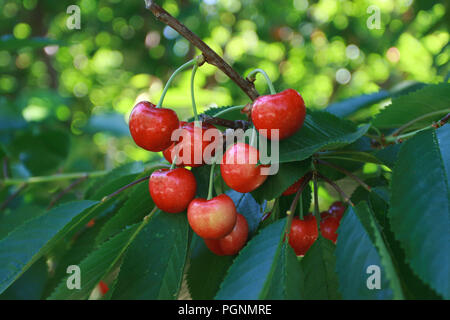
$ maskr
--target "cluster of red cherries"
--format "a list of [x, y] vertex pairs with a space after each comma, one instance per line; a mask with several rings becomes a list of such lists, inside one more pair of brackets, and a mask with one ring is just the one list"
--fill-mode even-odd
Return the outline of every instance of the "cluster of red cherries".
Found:
[[[194, 127], [195, 123], [180, 121], [173, 110], [156, 106], [148, 101], [141, 101], [134, 106], [129, 119], [129, 127], [132, 137], [137, 145], [146, 150], [154, 152], [162, 152], [167, 161], [173, 165], [171, 169], [160, 169], [153, 172], [149, 180], [149, 190], [154, 203], [160, 210], [170, 213], [179, 213], [187, 210], [187, 216], [190, 226], [197, 235], [203, 238], [208, 248], [217, 255], [235, 255], [245, 244], [248, 237], [248, 224], [244, 216], [237, 212], [235, 204], [228, 195], [222, 194], [209, 198], [195, 198], [197, 190], [197, 182], [192, 172], [184, 167], [197, 167], [205, 164], [204, 151], [214, 141], [203, 139], [203, 134], [207, 129], [219, 130], [212, 125], [203, 123], [200, 129]], [[278, 93], [259, 97], [253, 102], [251, 116], [253, 124], [259, 133], [272, 140], [271, 129], [279, 129], [278, 139], [282, 140], [295, 134], [303, 124], [306, 114], [304, 102], [300, 94], [291, 88]], [[248, 143], [238, 142], [229, 147], [225, 152], [220, 167], [222, 178], [231, 189], [243, 193], [251, 192], [263, 184], [268, 176], [261, 174], [261, 166], [250, 163], [249, 159], [259, 159], [259, 151]], [[190, 157], [182, 157], [182, 162], [173, 163], [172, 150], [179, 147], [183, 150], [190, 150]], [[183, 136], [177, 141], [171, 141], [172, 132], [180, 128], [185, 130]], [[194, 163], [194, 156], [198, 151], [202, 156], [202, 164]]]
[[[293, 219], [289, 236], [289, 243], [298, 256], [303, 256], [317, 239], [318, 235], [317, 221], [315, 217], [311, 212], [302, 219], [296, 218]], [[346, 208], [342, 202], [336, 201], [330, 206], [328, 211], [321, 212], [320, 217], [321, 217], [320, 226], [321, 233], [323, 237], [336, 243], [338, 235], [336, 232], [339, 226], [342, 217], [346, 209]]]

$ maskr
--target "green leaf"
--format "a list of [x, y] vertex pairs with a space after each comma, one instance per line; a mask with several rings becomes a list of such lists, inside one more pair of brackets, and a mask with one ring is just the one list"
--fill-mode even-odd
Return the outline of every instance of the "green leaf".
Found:
[[48, 268], [46, 263], [46, 259], [43, 257], [36, 262], [25, 272], [9, 287], [0, 295], [0, 300], [37, 300], [41, 299], [42, 295], [48, 275]]
[[186, 279], [191, 297], [196, 300], [206, 300], [213, 299], [219, 289], [220, 284], [223, 280], [228, 269], [233, 262], [234, 256], [220, 256], [216, 255], [209, 250], [201, 238], [194, 234], [192, 242], [192, 248], [189, 266]]
[[28, 221], [17, 228], [0, 241], [0, 293], [2, 292], [35, 262], [42, 256], [72, 228], [82, 219], [84, 211], [97, 203], [96, 201], [80, 201], [67, 203], [55, 208], [36, 218]]
[[117, 235], [104, 243], [89, 254], [79, 265], [81, 277], [81, 289], [68, 289], [67, 282], [69, 275], [62, 280], [56, 289], [48, 299], [50, 300], [73, 299], [87, 299], [92, 291], [99, 282], [116, 264], [129, 246], [140, 229], [141, 224], [137, 224], [127, 228]]
[[389, 92], [384, 90], [375, 93], [369, 94], [365, 94], [360, 96], [354, 97], [341, 101], [331, 104], [324, 110], [330, 113], [339, 117], [346, 117], [354, 113], [363, 108], [371, 105], [378, 102], [382, 101], [390, 96]]
[[338, 277], [335, 268], [336, 263], [335, 250], [335, 246], [331, 241], [320, 236], [309, 249], [301, 261], [304, 274], [304, 290], [303, 295], [305, 299], [322, 300], [337, 299], [341, 299], [341, 296], [338, 290]]
[[11, 50], [11, 51], [27, 47], [34, 48], [41, 48], [49, 45], [62, 44], [62, 42], [58, 40], [51, 39], [42, 37], [35, 37], [27, 39], [18, 39], [11, 35], [5, 35], [0, 38], [0, 50]]
[[301, 265], [297, 258], [293, 249], [288, 243], [282, 241], [279, 255], [274, 263], [275, 268], [269, 283], [266, 295], [259, 297], [263, 299], [276, 300], [299, 300], [303, 298], [303, 290], [305, 279], [305, 275]]
[[408, 93], [409, 92], [417, 90], [422, 87], [423, 87], [423, 83], [411, 82], [404, 82], [399, 85], [395, 88], [389, 91], [383, 90], [375, 93], [360, 95], [362, 96], [352, 97], [348, 99], [334, 103], [328, 106], [325, 110], [339, 117], [347, 117], [353, 114], [362, 109], [370, 106], [378, 102], [380, 102], [388, 98]]
[[[377, 251], [369, 232], [366, 228], [370, 228], [370, 223], [368, 226], [366, 218], [363, 224], [360, 219], [364, 214], [364, 205], [363, 203], [353, 208], [349, 207], [341, 221], [338, 230], [338, 239], [335, 253], [336, 255], [336, 271], [338, 275], [339, 283], [339, 290], [344, 299], [366, 299], [370, 300], [389, 299], [393, 299], [393, 294], [385, 271], [382, 265], [380, 256]], [[373, 283], [371, 277], [376, 275], [368, 269], [371, 266], [379, 267], [380, 273], [380, 288], [369, 289], [368, 283]]]
[[265, 207], [265, 203], [261, 204], [257, 203], [250, 193], [240, 193], [233, 190], [229, 190], [225, 193], [232, 199], [235, 204], [237, 211], [245, 217], [248, 223], [250, 235], [254, 233], [258, 227], [263, 215]]
[[[195, 178], [197, 182], [197, 192], [196, 196], [199, 197], [203, 198], [207, 198], [208, 194], [209, 178], [211, 167], [211, 165], [204, 165], [204, 166], [192, 168], [191, 172], [193, 173]], [[219, 171], [217, 167], [216, 169], [216, 174], [218, 170]]]
[[113, 192], [127, 183], [132, 181], [137, 174], [141, 173], [144, 169], [143, 163], [139, 161], [140, 162], [132, 162], [118, 167], [112, 170], [106, 175], [96, 179], [90, 184], [85, 194], [85, 198], [92, 199], [96, 199], [100, 200], [102, 197], [107, 195]]
[[437, 130], [428, 130], [421, 132], [402, 144], [392, 176], [391, 197], [391, 206], [388, 214], [392, 230], [405, 252], [406, 259], [415, 273], [426, 283], [446, 299], [450, 299], [450, 258], [449, 254], [450, 250], [450, 193], [449, 182], [450, 172], [449, 168], [450, 150], [450, 126], [444, 126]]
[[148, 214], [154, 206], [153, 202], [149, 193], [148, 184], [149, 183], [143, 182], [133, 187], [126, 202], [122, 205], [116, 214], [108, 220], [102, 228], [95, 241], [97, 245], [101, 243], [122, 230], [126, 226], [134, 224], [140, 221]]
[[321, 111], [310, 111], [307, 115], [304, 123], [301, 129], [290, 138], [280, 141], [279, 146], [280, 150], [279, 161], [284, 162], [300, 161], [308, 158], [318, 151], [329, 150], [339, 148], [352, 143], [361, 137], [366, 133], [370, 126], [369, 124], [358, 127], [350, 121], [343, 120], [329, 113]]
[[309, 171], [311, 170], [311, 159], [307, 159], [303, 161], [285, 163], [281, 163], [277, 174], [268, 176], [265, 182], [258, 188], [252, 192], [252, 196], [260, 203], [266, 200], [270, 200], [274, 199], [278, 197], [290, 186], [302, 177]]
[[397, 159], [397, 156], [401, 146], [400, 144], [396, 144], [394, 145], [390, 145], [382, 149], [375, 152], [374, 151], [374, 156], [379, 159], [387, 166], [391, 168], [393, 168]]
[[376, 115], [372, 123], [376, 127], [381, 129], [396, 128], [401, 126], [415, 119], [429, 114], [430, 116], [416, 122], [407, 128], [413, 130], [421, 128], [443, 117], [445, 114], [450, 112], [450, 95], [447, 93], [450, 92], [450, 83], [441, 83], [427, 86], [421, 89], [406, 95], [393, 99], [392, 104], [388, 106]]
[[352, 151], [338, 150], [339, 151], [334, 151], [321, 154], [319, 157], [326, 160], [327, 159], [344, 160], [356, 162], [365, 163], [384, 164], [384, 162], [375, 155], [365, 152], [356, 151]]
[[176, 299], [180, 290], [188, 248], [189, 228], [185, 214], [172, 214], [160, 212], [156, 214], [142, 230], [131, 245], [126, 254], [118, 276], [118, 280], [113, 294], [111, 299]]
[[276, 261], [280, 255], [282, 244], [282, 240], [281, 236], [285, 226], [286, 219], [280, 219], [263, 229], [251, 240], [247, 244], [240, 252], [234, 261], [221, 285], [220, 289], [215, 298], [221, 300], [221, 299], [228, 300], [255, 299], [264, 298], [269, 290], [271, 282], [276, 266]]
[[0, 239], [4, 238], [11, 232], [19, 226], [24, 223], [45, 213], [44, 209], [40, 207], [32, 205], [24, 205], [13, 211], [6, 212], [0, 216]]

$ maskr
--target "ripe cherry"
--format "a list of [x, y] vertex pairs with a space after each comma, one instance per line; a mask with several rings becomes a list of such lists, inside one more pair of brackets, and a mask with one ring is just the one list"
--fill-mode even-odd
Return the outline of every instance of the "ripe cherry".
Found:
[[[279, 93], [258, 97], [253, 103], [251, 114], [251, 118], [254, 125], [260, 133], [270, 139], [272, 139], [271, 129], [279, 129], [279, 140], [287, 138], [291, 136], [297, 132], [303, 124], [306, 115], [306, 111], [303, 99], [299, 93], [292, 89], [287, 89]], [[262, 132], [261, 129], [267, 129], [266, 133]]]
[[296, 254], [303, 256], [315, 241], [317, 239], [318, 235], [317, 225], [315, 217], [311, 214], [305, 216], [303, 221], [298, 218], [294, 218], [292, 222], [291, 229], [289, 235], [289, 243], [294, 250]]
[[222, 238], [216, 240], [212, 239], [204, 239], [205, 243], [210, 250], [217, 255], [234, 255], [238, 253], [246, 243], [248, 235], [248, 224], [244, 216], [238, 213], [236, 223], [232, 231], [228, 234]]
[[225, 236], [231, 232], [236, 224], [237, 214], [236, 208], [231, 198], [224, 193], [209, 200], [202, 198], [197, 198], [191, 201], [188, 207], [187, 214], [188, 222], [195, 233], [199, 236], [205, 239], [219, 239]]
[[177, 168], [173, 169], [161, 169], [153, 172], [149, 181], [149, 190], [152, 198], [156, 206], [164, 212], [173, 213], [178, 213], [184, 211], [195, 196], [197, 185], [196, 180], [192, 172], [184, 168]]
[[339, 219], [341, 219], [346, 209], [345, 205], [341, 202], [339, 201], [335, 201], [330, 207], [328, 211], [330, 214], [338, 218]]
[[258, 166], [256, 165], [259, 158], [259, 151], [255, 148], [245, 143], [236, 143], [227, 150], [223, 156], [221, 165], [220, 166], [222, 178], [229, 187], [236, 191], [243, 193], [247, 193], [252, 191], [259, 187], [267, 178], [267, 175], [262, 175], [261, 172], [262, 165]]
[[303, 176], [302, 178], [301, 178], [285, 190], [282, 194], [284, 196], [288, 196], [293, 194], [297, 192], [302, 184], [304, 180]]
[[[186, 136], [182, 136], [179, 141], [174, 143], [167, 149], [162, 152], [166, 160], [172, 163], [173, 159], [172, 155], [172, 151], [176, 152], [174, 155], [179, 153], [182, 161], [177, 166], [184, 166], [197, 167], [201, 166], [205, 164], [204, 153], [206, 147], [211, 144], [215, 144], [215, 138], [211, 140], [207, 140], [204, 135], [205, 131], [210, 129], [217, 130], [213, 125], [202, 123], [202, 127], [196, 130], [193, 122], [188, 123], [182, 121], [179, 128], [186, 130], [185, 132]], [[183, 149], [190, 150], [190, 156], [186, 159], [184, 159], [183, 154]], [[201, 159], [199, 163], [195, 163], [195, 156], [196, 152], [201, 155]], [[176, 151], [174, 147], [181, 148], [180, 152]]]
[[339, 226], [340, 220], [339, 218], [330, 215], [322, 220], [321, 219], [320, 225], [321, 233], [323, 237], [332, 241], [336, 243], [337, 238], [338, 234], [336, 232]]
[[136, 144], [146, 150], [156, 152], [162, 151], [171, 145], [171, 136], [173, 131], [179, 127], [179, 121], [177, 115], [173, 110], [164, 108], [157, 108], [151, 103], [147, 101], [141, 101], [135, 105], [130, 115], [129, 122], [129, 126], [130, 132]]

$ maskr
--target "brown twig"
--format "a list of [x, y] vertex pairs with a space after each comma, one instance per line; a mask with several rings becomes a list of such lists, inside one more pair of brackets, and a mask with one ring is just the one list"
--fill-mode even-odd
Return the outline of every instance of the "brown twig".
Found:
[[25, 184], [20, 185], [18, 189], [6, 199], [5, 200], [0, 206], [0, 211], [3, 211], [9, 204], [12, 201], [26, 188], [28, 184], [24, 183]]
[[226, 119], [213, 117], [205, 114], [203, 114], [199, 116], [201, 121], [206, 123], [209, 124], [222, 126], [227, 128], [238, 129], [243, 129], [244, 131], [250, 128], [250, 123], [249, 121], [241, 120], [234, 120], [236, 121]]
[[53, 198], [47, 208], [47, 210], [51, 209], [63, 196], [69, 192], [78, 185], [84, 181], [88, 178], [88, 177], [87, 173], [85, 176], [78, 179], [73, 182], [67, 187], [60, 192], [54, 197]]
[[145, 0], [146, 8], [150, 10], [157, 19], [171, 27], [201, 51], [207, 63], [215, 66], [221, 70], [247, 94], [252, 101], [256, 99], [259, 95], [255, 88], [254, 84], [243, 78], [237, 72], [203, 41], [183, 24], [158, 5], [153, 0]]
[[346, 175], [355, 181], [368, 191], [371, 192], [371, 187], [364, 182], [358, 177], [352, 173], [345, 169], [334, 164], [321, 159], [316, 159], [317, 162], [324, 165], [332, 168]]
[[350, 199], [340, 187], [335, 183], [328, 178], [321, 174], [322, 173], [317, 172], [317, 176], [329, 184], [340, 194], [344, 201], [348, 203], [353, 207], [354, 205], [352, 201]]

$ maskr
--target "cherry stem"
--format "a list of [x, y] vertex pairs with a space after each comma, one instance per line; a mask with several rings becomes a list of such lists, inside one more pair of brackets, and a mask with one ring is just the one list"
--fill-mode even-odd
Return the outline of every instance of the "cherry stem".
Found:
[[265, 71], [259, 68], [252, 70], [248, 75], [247, 77], [248, 81], [253, 82], [256, 80], [256, 75], [257, 73], [261, 73], [263, 75], [268, 86], [271, 94], [276, 94], [276, 91], [274, 87], [272, 82], [269, 77]]
[[177, 155], [175, 155], [174, 160], [173, 158], [172, 163], [170, 167], [170, 170], [174, 169], [174, 168], [176, 164], [177, 159]]
[[450, 109], [443, 109], [445, 110], [440, 110], [432, 112], [426, 114], [416, 118], [403, 125], [396, 130], [392, 133], [392, 136], [397, 136], [403, 131], [410, 126], [417, 122], [430, 117], [441, 114], [449, 113], [450, 111]]
[[192, 70], [191, 79], [191, 93], [192, 105], [194, 116], [194, 125], [198, 127], [200, 127], [197, 110], [195, 99], [194, 91], [194, 81], [196, 72], [198, 68], [198, 64], [197, 63], [193, 66]]
[[368, 191], [371, 192], [371, 187], [364, 182], [358, 177], [352, 173], [345, 169], [332, 163], [330, 163], [322, 159], [316, 159], [315, 161], [319, 163], [334, 169], [346, 175], [355, 181]]
[[212, 197], [213, 185], [214, 173], [215, 165], [215, 161], [213, 161], [211, 165], [210, 175], [209, 182], [209, 186], [207, 200], [210, 200]]
[[231, 111], [244, 108], [247, 105], [240, 105], [238, 106], [234, 106], [221, 111], [215, 114], [214, 117], [217, 117]]
[[182, 65], [173, 72], [168, 81], [167, 81], [162, 93], [162, 94], [158, 103], [156, 106], [156, 108], [160, 108], [162, 105], [166, 94], [175, 76], [182, 71], [191, 66], [195, 64], [197, 64], [197, 58], [194, 58], [187, 62]]
[[317, 179], [318, 173], [317, 171], [314, 171], [313, 176], [313, 183], [314, 189], [313, 193], [314, 199], [314, 215], [316, 219], [317, 229], [320, 234], [320, 212], [319, 208], [318, 191], [318, 183]]
[[148, 180], [150, 178], [150, 174], [149, 176], [144, 177], [130, 183], [124, 186], [112, 193], [102, 198], [101, 203], [105, 202], [115, 196], [119, 194], [129, 188], [141, 182]]
[[287, 219], [285, 230], [285, 233], [288, 234], [290, 230], [295, 211], [297, 204], [304, 189], [311, 179], [312, 175], [311, 173], [307, 173], [309, 174], [305, 175], [304, 179], [295, 196], [291, 204], [290, 208], [286, 213], [288, 218]]
[[250, 146], [251, 146], [255, 148], [257, 148], [257, 146], [255, 146], [256, 138], [257, 135], [256, 130], [253, 125], [252, 130], [252, 134], [250, 140]]
[[354, 206], [353, 202], [350, 199], [340, 187], [335, 183], [328, 178], [321, 174], [322, 173], [317, 172], [317, 176], [326, 182], [330, 185], [338, 192], [345, 202], [349, 203], [352, 207]]
[[231, 120], [220, 118], [214, 117], [204, 114], [203, 114], [199, 116], [204, 123], [226, 127], [226, 128], [239, 129], [247, 130], [251, 125], [252, 124], [248, 121], [244, 120]]

